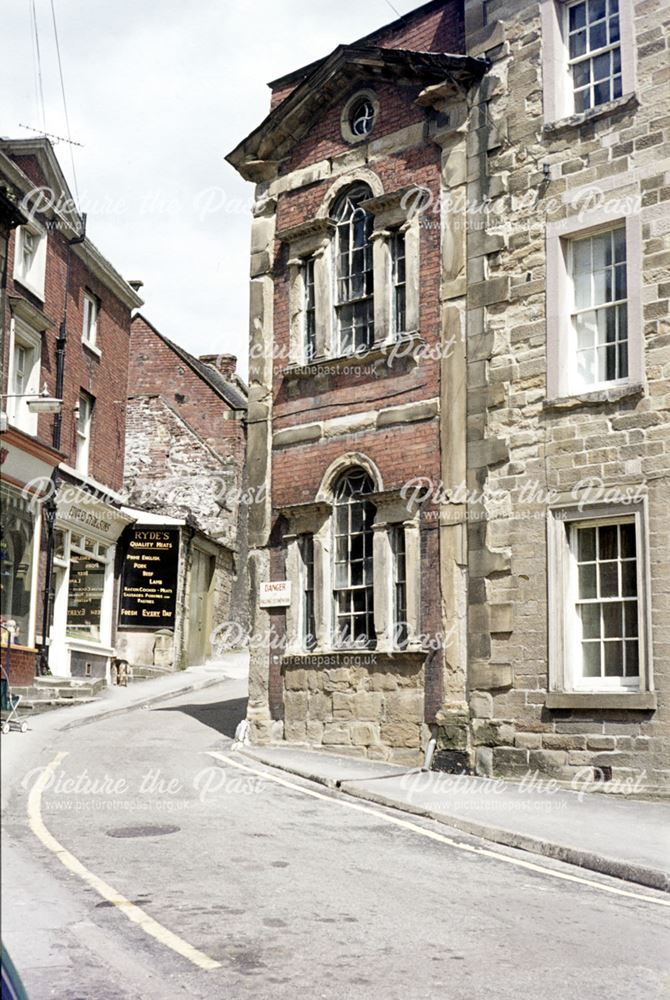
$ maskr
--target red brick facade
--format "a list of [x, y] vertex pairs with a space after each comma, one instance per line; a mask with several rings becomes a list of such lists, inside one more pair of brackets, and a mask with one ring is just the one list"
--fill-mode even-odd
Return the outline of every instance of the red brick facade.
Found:
[[[30, 492], [23, 488], [34, 480], [41, 480], [47, 498], [49, 478], [59, 481], [56, 527], [69, 552], [70, 535], [76, 547], [86, 537], [90, 553], [113, 562], [115, 539], [125, 521], [120, 514], [117, 495], [123, 487], [124, 452], [131, 310], [142, 302], [132, 287], [120, 276], [85, 235], [85, 224], [75, 207], [52, 148], [47, 139], [0, 141], [0, 181], [24, 211], [24, 223], [10, 234], [3, 277], [2, 330], [3, 394], [8, 394], [8, 433], [3, 436], [10, 455], [3, 467], [4, 486], [11, 493], [19, 521], [6, 525], [12, 551], [11, 535], [21, 523], [37, 537], [36, 569], [30, 580], [19, 571], [21, 593], [30, 592], [30, 614], [22, 614], [21, 634], [16, 641], [24, 647], [29, 636], [38, 648], [43, 644], [42, 628], [46, 580], [46, 536], [42, 506], [26, 507]], [[64, 639], [70, 558], [64, 555], [59, 577], [52, 573], [48, 625], [51, 641], [48, 666], [55, 672], [67, 677], [83, 651]], [[16, 344], [30, 343], [30, 381], [23, 384], [23, 397], [42, 392], [62, 400], [59, 414], [40, 413], [35, 432], [14, 413], [12, 399], [17, 387], [7, 381], [16, 378]], [[84, 650], [98, 670], [107, 671], [111, 657], [116, 607], [114, 580], [105, 585], [102, 634]], [[44, 262], [43, 281], [40, 265], [36, 282], [26, 280], [16, 262], [24, 232], [35, 232]], [[88, 462], [76, 474], [79, 407], [82, 392], [92, 398], [92, 413], [88, 434]], [[35, 665], [36, 650], [20, 649], [13, 655], [13, 682], [28, 682]], [[91, 345], [84, 343], [84, 294], [97, 301], [97, 319]], [[56, 600], [55, 579], [66, 602]], [[28, 558], [29, 546], [20, 555], [24, 566]], [[2, 607], [4, 617], [11, 620], [11, 608]], [[62, 359], [61, 382], [59, 386], [59, 347]], [[61, 618], [52, 620], [56, 605]]]
[[[372, 195], [400, 199], [402, 190], [421, 187], [439, 204], [443, 152], [437, 142], [421, 141], [438, 117], [421, 96], [431, 78], [425, 64], [416, 69], [407, 52], [459, 55], [465, 51], [461, 4], [431, 3], [349, 47], [341, 47], [320, 64], [314, 64], [273, 83], [273, 118], [265, 132], [262, 125], [229, 158], [246, 175], [245, 153], [251, 176], [265, 156], [270, 180], [257, 188], [258, 237], [252, 232], [252, 332], [265, 324], [264, 352], [273, 357], [271, 378], [263, 360], [253, 363], [258, 341], [252, 336], [249, 468], [251, 485], [271, 482], [271, 511], [257, 518], [251, 559], [258, 561], [258, 581], [288, 579], [293, 589], [290, 609], [255, 610], [257, 632], [265, 631], [297, 657], [277, 655], [276, 648], [253, 653], [249, 716], [256, 739], [278, 738], [322, 744], [346, 753], [415, 763], [445, 701], [443, 656], [422, 648], [418, 634], [435, 637], [445, 630], [440, 583], [440, 534], [438, 520], [410, 517], [397, 499], [406, 481], [418, 476], [437, 483], [443, 473], [444, 453], [440, 406], [444, 391], [440, 356], [444, 337], [441, 297], [441, 229], [438, 214], [415, 228], [412, 237], [416, 314], [411, 333], [421, 345], [421, 361], [412, 357], [380, 358], [378, 344], [391, 342], [390, 329], [376, 330], [372, 352], [330, 365], [338, 350], [317, 351], [313, 367], [296, 373], [296, 272], [305, 252], [295, 248], [294, 234], [331, 217], [336, 195], [358, 181], [367, 183]], [[370, 466], [379, 489], [375, 518], [375, 638], [369, 655], [349, 660], [329, 631], [334, 623], [322, 606], [333, 600], [332, 581], [318, 597], [329, 625], [322, 626], [313, 656], [302, 657], [296, 633], [303, 570], [295, 552], [296, 534], [315, 532], [317, 588], [331, 580], [331, 527], [306, 512], [321, 505], [334, 480], [330, 469], [346, 467], [347, 455]], [[379, 627], [391, 614], [391, 547], [398, 531], [412, 538], [411, 577], [413, 646], [403, 653]], [[352, 141], [344, 124], [350, 99], [366, 90], [374, 93], [375, 119], [369, 143]], [[297, 101], [309, 102], [310, 74], [323, 72], [329, 96], [318, 106], [320, 84], [314, 83], [314, 104], [298, 119]], [[259, 459], [266, 384], [272, 393], [266, 445], [271, 454], [265, 472]], [[326, 269], [335, 288], [334, 238], [328, 237]], [[272, 315], [254, 311], [261, 290], [272, 297]], [[379, 297], [392, 294], [375, 269], [375, 316]], [[262, 248], [270, 218], [275, 230], [265, 258]], [[383, 223], [375, 223], [375, 240], [389, 240]], [[252, 575], [251, 608], [258, 602]], [[283, 135], [289, 131], [296, 136], [290, 145]], [[385, 51], [398, 53], [385, 63]]]

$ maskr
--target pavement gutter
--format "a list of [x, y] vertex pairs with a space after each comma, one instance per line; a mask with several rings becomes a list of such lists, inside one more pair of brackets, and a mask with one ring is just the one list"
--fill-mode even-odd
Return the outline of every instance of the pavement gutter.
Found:
[[313, 782], [375, 804], [431, 820], [487, 841], [573, 865], [591, 871], [668, 893], [670, 889], [670, 876], [665, 871], [624, 861], [555, 842], [549, 842], [524, 834], [487, 824], [479, 823], [445, 812], [438, 812], [417, 806], [400, 799], [385, 795], [353, 783], [349, 779], [337, 780], [312, 773], [305, 769], [274, 761], [270, 763], [251, 748], [238, 745], [235, 749], [248, 758], [271, 768], [293, 774]]

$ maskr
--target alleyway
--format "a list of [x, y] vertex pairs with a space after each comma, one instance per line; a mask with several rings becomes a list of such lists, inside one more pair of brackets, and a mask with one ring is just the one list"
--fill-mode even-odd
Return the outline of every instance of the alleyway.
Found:
[[[388, 823], [384, 809], [361, 814], [346, 807], [347, 797], [318, 798], [276, 781], [277, 771], [264, 780], [209, 754], [227, 755], [245, 704], [243, 681], [230, 680], [149, 710], [132, 712], [67, 732], [43, 754], [42, 766], [64, 753], [39, 801], [43, 843], [28, 826], [28, 808], [38, 831], [36, 772], [12, 796], [6, 823], [4, 939], [24, 977], [31, 1000], [161, 1000], [181, 995], [202, 998], [311, 998], [366, 1000], [480, 997], [624, 998], [665, 996], [668, 980], [664, 971], [663, 908], [621, 898], [455, 850]], [[463, 842], [470, 838], [441, 826], [440, 830]], [[52, 836], [67, 853], [58, 859]]]

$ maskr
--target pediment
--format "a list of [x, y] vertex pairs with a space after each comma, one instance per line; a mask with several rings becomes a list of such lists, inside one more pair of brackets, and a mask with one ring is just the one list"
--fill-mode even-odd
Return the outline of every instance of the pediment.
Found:
[[256, 181], [267, 179], [273, 175], [279, 163], [289, 155], [292, 149], [308, 132], [329, 107], [356, 84], [371, 85], [378, 81], [394, 83], [399, 86], [443, 86], [461, 94], [481, 77], [488, 67], [488, 61], [467, 56], [362, 46], [338, 46], [330, 56], [318, 63], [308, 76], [280, 103], [252, 133], [225, 158], [245, 179]]

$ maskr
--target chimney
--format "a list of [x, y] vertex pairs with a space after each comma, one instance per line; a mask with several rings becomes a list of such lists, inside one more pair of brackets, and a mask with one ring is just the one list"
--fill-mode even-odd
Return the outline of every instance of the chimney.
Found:
[[199, 360], [218, 371], [225, 380], [229, 381], [233, 380], [236, 371], [237, 359], [235, 355], [229, 354], [210, 354], [200, 356]]

